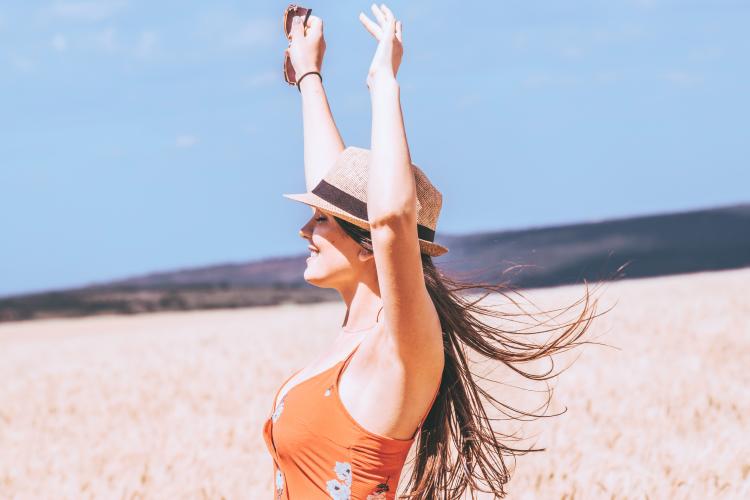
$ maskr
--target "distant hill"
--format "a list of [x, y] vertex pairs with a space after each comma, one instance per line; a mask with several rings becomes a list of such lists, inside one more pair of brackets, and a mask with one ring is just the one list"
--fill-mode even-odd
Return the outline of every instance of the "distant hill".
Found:
[[[726, 207], [547, 227], [457, 235], [437, 234], [436, 241], [451, 249], [446, 255], [434, 258], [435, 264], [451, 277], [493, 283], [504, 282], [518, 288], [544, 287], [610, 278], [617, 268], [627, 263], [623, 277], [634, 278], [750, 266], [750, 203]], [[317, 288], [303, 281], [306, 254], [232, 264], [160, 272], [65, 290], [19, 295], [0, 299], [0, 322], [55, 316], [77, 316], [106, 313], [130, 314], [153, 311], [258, 306], [287, 302], [300, 303], [340, 299], [336, 290]]]

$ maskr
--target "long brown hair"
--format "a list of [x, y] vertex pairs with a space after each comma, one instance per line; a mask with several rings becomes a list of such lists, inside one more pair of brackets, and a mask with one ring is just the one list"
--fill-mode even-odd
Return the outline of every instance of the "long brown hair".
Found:
[[[515, 456], [534, 451], [544, 451], [544, 448], [512, 448], [503, 441], [518, 440], [515, 436], [495, 431], [485, 410], [481, 399], [486, 400], [511, 419], [516, 419], [518, 414], [533, 417], [553, 416], [528, 413], [501, 402], [477, 384], [467, 362], [466, 347], [503, 364], [524, 378], [535, 381], [547, 380], [559, 374], [549, 371], [540, 374], [522, 370], [519, 365], [544, 358], [582, 344], [598, 342], [580, 341], [596, 314], [597, 299], [592, 302], [587, 283], [585, 296], [564, 310], [583, 302], [583, 310], [574, 321], [550, 329], [532, 332], [505, 330], [480, 321], [475, 314], [501, 318], [518, 315], [503, 313], [479, 305], [480, 301], [493, 292], [510, 299], [513, 304], [518, 305], [507, 293], [521, 293], [506, 283], [495, 284], [458, 280], [448, 277], [434, 266], [431, 256], [422, 253], [421, 258], [426, 287], [439, 314], [443, 335], [445, 362], [439, 394], [424, 422], [416, 442], [415, 462], [406, 487], [407, 495], [400, 497], [418, 500], [439, 498], [460, 499], [468, 486], [474, 499], [474, 491], [493, 492], [498, 498], [507, 495], [504, 486], [511, 478], [503, 456]], [[372, 252], [372, 243], [369, 231], [334, 216], [344, 231], [362, 247]], [[523, 341], [526, 336], [563, 330], [541, 344]], [[466, 298], [461, 291], [487, 290], [478, 301]], [[535, 324], [543, 325], [549, 322], [548, 318]], [[491, 489], [482, 489], [477, 481]], [[524, 311], [524, 316], [535, 316]], [[548, 403], [552, 393], [548, 390]], [[556, 310], [539, 312], [545, 314]]]

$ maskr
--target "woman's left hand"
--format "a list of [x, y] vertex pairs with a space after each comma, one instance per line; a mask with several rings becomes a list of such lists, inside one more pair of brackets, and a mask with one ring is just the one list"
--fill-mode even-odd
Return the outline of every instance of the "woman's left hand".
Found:
[[367, 83], [369, 87], [377, 79], [383, 77], [395, 79], [403, 55], [402, 34], [402, 28], [401, 21], [396, 21], [395, 17], [389, 8], [384, 3], [379, 7], [372, 3], [371, 8], [378, 22], [377, 24], [369, 19], [364, 13], [360, 13], [359, 18], [365, 27], [378, 41], [378, 45], [368, 72]]

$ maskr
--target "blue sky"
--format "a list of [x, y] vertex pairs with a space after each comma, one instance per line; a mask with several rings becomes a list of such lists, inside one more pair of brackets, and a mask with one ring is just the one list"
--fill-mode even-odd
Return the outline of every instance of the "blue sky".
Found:
[[[309, 217], [309, 209], [280, 195], [304, 191], [301, 107], [298, 91], [284, 83], [281, 71], [285, 43], [279, 16], [288, 2], [215, 2], [122, 0], [76, 1], [0, 2], [0, 295], [74, 286], [154, 271], [304, 253], [307, 247], [296, 231]], [[750, 201], [750, 36], [750, 2], [716, 0], [500, 1], [487, 13], [487, 2], [392, 1], [388, 4], [403, 24], [405, 52], [399, 76], [406, 129], [413, 161], [427, 173], [445, 197], [437, 231], [454, 234], [567, 223], [708, 207]], [[317, 1], [308, 5], [323, 19], [327, 50], [322, 73], [334, 116], [347, 145], [369, 147], [371, 113], [365, 77], [376, 43], [356, 18], [361, 10], [373, 19], [368, 2]]]

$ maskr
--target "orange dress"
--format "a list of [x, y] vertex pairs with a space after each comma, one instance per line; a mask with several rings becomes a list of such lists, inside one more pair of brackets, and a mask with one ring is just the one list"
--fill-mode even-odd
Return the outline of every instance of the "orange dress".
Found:
[[[406, 457], [427, 414], [425, 414], [413, 436], [406, 440], [379, 435], [365, 429], [355, 421], [343, 405], [339, 397], [338, 384], [341, 374], [361, 343], [361, 340], [347, 357], [333, 366], [293, 386], [276, 405], [276, 399], [284, 386], [299, 370], [290, 376], [277, 390], [270, 415], [263, 426], [263, 436], [274, 463], [274, 499], [300, 500], [333, 499], [391, 500], [395, 498], [396, 489]], [[438, 389], [427, 412], [437, 397]]]

